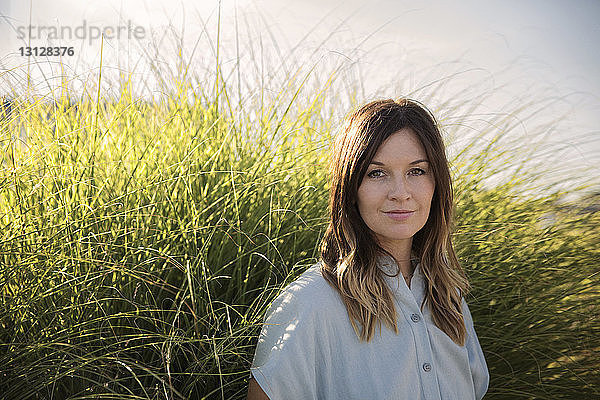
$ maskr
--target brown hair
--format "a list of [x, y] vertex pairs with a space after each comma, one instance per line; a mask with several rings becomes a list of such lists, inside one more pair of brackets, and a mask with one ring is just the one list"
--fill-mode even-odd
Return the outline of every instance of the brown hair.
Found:
[[[384, 279], [383, 272], [377, 265], [378, 256], [388, 253], [378, 245], [373, 233], [361, 218], [356, 203], [358, 189], [370, 163], [381, 144], [392, 134], [404, 128], [410, 128], [419, 139], [427, 154], [435, 181], [435, 187], [428, 219], [423, 228], [413, 236], [412, 252], [418, 258], [425, 281], [425, 296], [421, 309], [426, 302], [436, 326], [443, 331], [456, 343], [464, 345], [466, 333], [461, 304], [461, 299], [469, 289], [468, 281], [458, 261], [451, 242], [451, 225], [453, 209], [452, 183], [443, 141], [434, 116], [424, 106], [413, 100], [403, 99], [397, 101], [391, 100], [381, 100], [370, 102], [348, 116], [334, 142], [330, 175], [329, 225], [322, 242], [321, 257], [323, 262], [321, 268], [322, 274], [332, 287], [339, 292], [346, 307], [353, 328], [361, 341], [370, 341], [373, 336], [376, 322], [381, 326], [381, 320], [397, 333], [396, 314], [391, 292]], [[357, 322], [362, 328], [359, 333]]]

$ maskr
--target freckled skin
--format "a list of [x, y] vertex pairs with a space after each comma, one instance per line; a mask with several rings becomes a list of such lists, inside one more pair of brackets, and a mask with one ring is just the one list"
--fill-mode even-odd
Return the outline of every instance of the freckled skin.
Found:
[[[375, 234], [381, 246], [388, 251], [397, 259], [407, 259], [410, 254], [413, 235], [424, 226], [428, 218], [432, 199], [435, 187], [435, 181], [428, 162], [420, 162], [411, 166], [411, 162], [422, 159], [427, 160], [427, 155], [422, 145], [414, 132], [408, 128], [404, 128], [393, 134], [381, 144], [370, 165], [358, 189], [357, 198], [357, 204], [360, 215], [366, 224]], [[395, 219], [385, 212], [402, 209], [415, 211], [408, 218], [401, 220]]]

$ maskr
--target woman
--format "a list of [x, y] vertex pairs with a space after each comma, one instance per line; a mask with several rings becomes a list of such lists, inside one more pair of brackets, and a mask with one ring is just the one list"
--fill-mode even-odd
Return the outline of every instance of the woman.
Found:
[[330, 185], [330, 216], [328, 229], [323, 240], [320, 263], [310, 268], [280, 294], [271, 306], [260, 335], [251, 371], [248, 399], [439, 399], [458, 400], [481, 399], [487, 390], [489, 378], [486, 362], [475, 332], [472, 319], [464, 297], [470, 287], [453, 249], [450, 232], [453, 205], [452, 184], [442, 139], [434, 118], [426, 109], [413, 100], [372, 101], [350, 115], [334, 143]]

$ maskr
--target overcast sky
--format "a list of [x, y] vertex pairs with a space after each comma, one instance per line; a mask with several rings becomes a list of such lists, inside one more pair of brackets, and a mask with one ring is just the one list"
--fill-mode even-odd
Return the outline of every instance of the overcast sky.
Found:
[[[600, 93], [600, 2], [593, 0], [527, 0], [454, 1], [446, 0], [424, 1], [383, 0], [377, 1], [342, 0], [223, 0], [221, 4], [223, 21], [233, 17], [233, 9], [236, 5], [238, 15], [256, 16], [261, 13], [269, 28], [279, 36], [280, 44], [294, 44], [313, 29], [305, 40], [306, 44], [318, 43], [336, 28], [336, 33], [327, 45], [338, 44], [350, 37], [357, 39], [372, 35], [363, 48], [368, 51], [376, 47], [382, 48], [382, 54], [399, 57], [405, 50], [416, 60], [426, 65], [460, 58], [466, 64], [483, 68], [493, 73], [517, 62], [530, 79], [557, 85], [558, 89], [588, 92], [596, 98]], [[32, 0], [32, 25], [78, 25], [84, 17], [88, 23], [100, 26], [131, 20], [136, 24], [148, 27], [158, 27], [170, 21], [176, 24], [184, 23], [188, 32], [198, 31], [198, 16], [214, 22], [218, 0], [165, 2], [156, 0], [110, 0], [100, 1], [56, 0]], [[28, 25], [30, 1], [0, 0], [1, 12], [15, 25]], [[377, 80], [385, 80], [386, 76], [377, 73]]]

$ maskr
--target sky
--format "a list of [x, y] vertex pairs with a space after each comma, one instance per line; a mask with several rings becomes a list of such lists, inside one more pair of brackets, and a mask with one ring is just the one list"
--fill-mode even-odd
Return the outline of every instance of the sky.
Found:
[[[17, 51], [24, 41], [17, 38], [16, 28], [29, 25], [52, 27], [77, 27], [83, 24], [100, 28], [132, 25], [144, 30], [144, 40], [156, 42], [174, 27], [185, 53], [194, 57], [196, 70], [207, 69], [211, 59], [209, 45], [199, 39], [210, 34], [215, 42], [218, 8], [220, 3], [222, 53], [227, 65], [235, 55], [235, 26], [237, 22], [238, 35], [260, 47], [260, 58], [271, 59], [261, 67], [272, 71], [292, 59], [326, 70], [345, 61], [344, 79], [359, 87], [358, 100], [404, 95], [424, 98], [435, 108], [455, 99], [477, 100], [479, 116], [510, 113], [522, 103], [533, 109], [538, 102], [540, 109], [523, 117], [522, 135], [527, 135], [537, 125], [551, 125], [558, 115], [562, 120], [548, 136], [550, 140], [569, 149], [557, 153], [556, 160], [600, 169], [600, 45], [600, 2], [593, 0], [517, 0], [461, 1], [439, 0], [420, 1], [390, 0], [369, 1], [347, 0], [211, 0], [196, 1], [112, 0], [83, 2], [75, 0], [0, 0], [0, 66], [7, 71], [26, 60]], [[109, 73], [118, 69], [144, 71], [139, 65], [145, 51], [139, 43], [127, 38], [106, 40], [102, 63]], [[99, 66], [99, 39], [89, 39], [90, 30], [86, 39], [55, 39], [52, 45], [75, 46], [75, 55], [62, 61], [75, 77]], [[164, 39], [159, 57], [166, 66], [176, 53]], [[58, 76], [58, 64], [55, 60], [43, 76]], [[139, 72], [140, 79], [148, 79], [148, 73]], [[7, 85], [1, 85], [0, 90], [7, 91]], [[40, 74], [45, 67], [37, 67]]]

